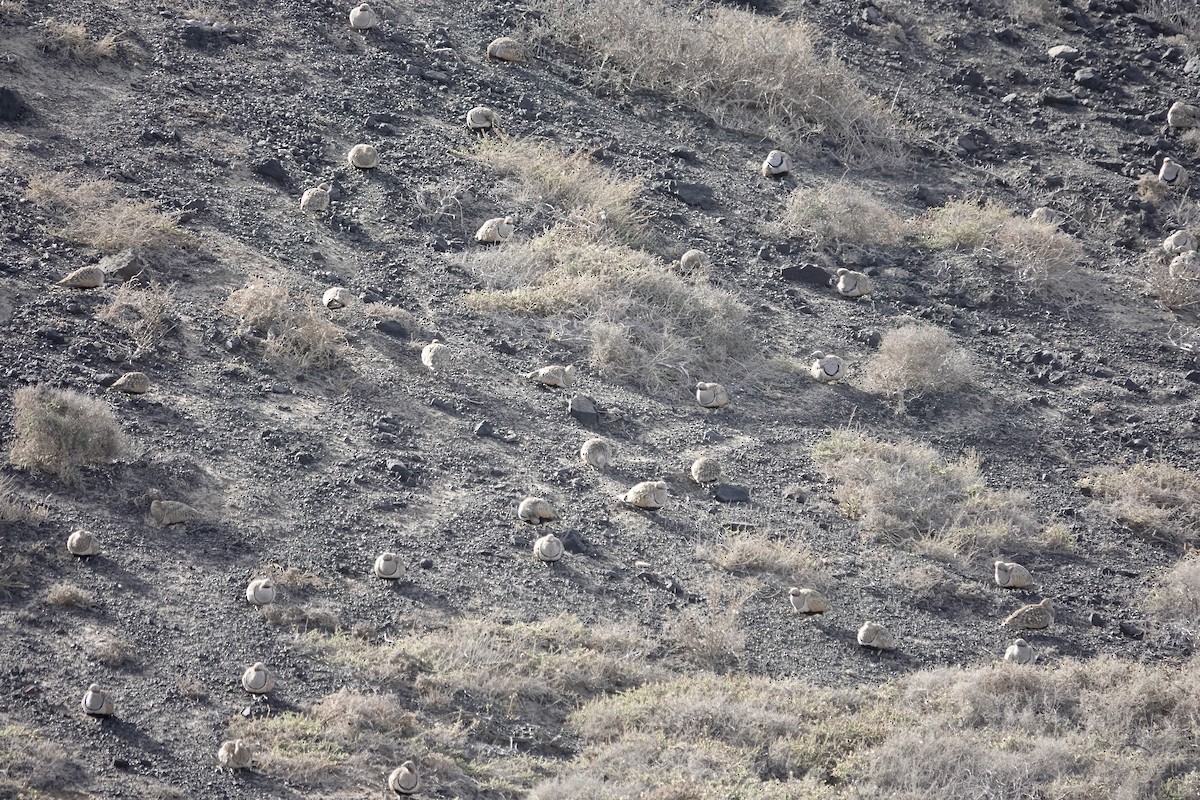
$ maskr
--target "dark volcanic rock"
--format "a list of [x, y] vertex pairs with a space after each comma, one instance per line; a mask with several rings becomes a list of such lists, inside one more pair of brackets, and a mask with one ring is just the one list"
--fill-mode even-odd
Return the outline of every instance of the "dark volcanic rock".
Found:
[[577, 394], [570, 399], [568, 409], [570, 415], [584, 424], [593, 427], [599, 424], [599, 412], [593, 399], [585, 395]]
[[833, 276], [827, 270], [815, 264], [800, 264], [786, 266], [780, 270], [780, 276], [786, 281], [797, 282], [819, 287], [826, 287], [830, 285]]
[[718, 502], [727, 503], [744, 503], [750, 501], [750, 488], [742, 486], [727, 484], [719, 484], [714, 493], [714, 497]]
[[0, 122], [12, 122], [21, 119], [29, 110], [20, 94], [14, 90], [4, 87], [0, 87]]

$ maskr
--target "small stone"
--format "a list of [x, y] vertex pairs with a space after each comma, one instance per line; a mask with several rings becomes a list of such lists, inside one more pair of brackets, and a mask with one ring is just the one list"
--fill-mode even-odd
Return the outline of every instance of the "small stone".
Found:
[[1142, 640], [1145, 634], [1141, 628], [1135, 624], [1127, 621], [1119, 621], [1119, 628], [1122, 635], [1134, 640]]
[[476, 436], [485, 437], [492, 436], [495, 431], [494, 425], [489, 421], [485, 420], [480, 422], [474, 427], [473, 431]]
[[1048, 56], [1052, 59], [1061, 60], [1070, 62], [1079, 59], [1082, 54], [1078, 49], [1066, 44], [1060, 44], [1050, 48], [1047, 52]]
[[806, 284], [819, 287], [828, 287], [832, 280], [832, 274], [823, 268], [815, 264], [800, 264], [786, 266], [780, 270], [780, 275], [784, 280]]
[[397, 338], [409, 338], [409, 332], [403, 324], [395, 320], [389, 319], [380, 319], [375, 324], [375, 329], [384, 334], [390, 336]]
[[5, 87], [0, 87], [0, 122], [13, 122], [19, 120], [30, 110], [19, 93], [12, 89]]
[[783, 490], [783, 498], [802, 503], [806, 502], [807, 498], [807, 493], [804, 488], [798, 485], [790, 485]]
[[107, 256], [101, 260], [98, 266], [103, 270], [107, 278], [114, 278], [124, 282], [142, 275], [147, 270], [147, 265], [140, 255], [129, 249]]
[[322, 304], [327, 308], [332, 310], [342, 308], [351, 304], [354, 300], [353, 294], [347, 289], [343, 287], [331, 287], [324, 292], [322, 299]]
[[710, 209], [716, 207], [714, 190], [706, 184], [674, 181], [667, 181], [666, 192], [674, 196], [687, 205], [703, 209]]
[[600, 415], [594, 400], [586, 395], [578, 394], [569, 399], [568, 412], [570, 416], [589, 426], [599, 425]]
[[286, 186], [290, 183], [290, 178], [286, 170], [278, 158], [271, 157], [257, 160], [251, 164], [251, 170], [258, 175]]
[[1079, 69], [1075, 72], [1073, 77], [1075, 82], [1081, 86], [1090, 89], [1096, 89], [1100, 88], [1103, 82], [1097, 72], [1093, 68], [1087, 67]]
[[745, 503], [750, 501], [750, 488], [742, 486], [727, 484], [719, 484], [714, 493], [714, 497], [718, 502], [727, 503]]
[[1094, 627], [1102, 627], [1107, 623], [1099, 613], [1093, 612], [1089, 616], [1089, 624]]

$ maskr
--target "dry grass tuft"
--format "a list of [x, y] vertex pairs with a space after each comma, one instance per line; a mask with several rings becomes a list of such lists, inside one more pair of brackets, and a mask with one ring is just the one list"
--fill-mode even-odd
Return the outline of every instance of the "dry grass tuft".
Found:
[[820, 560], [805, 544], [785, 539], [774, 539], [762, 533], [728, 533], [709, 544], [702, 544], [697, 547], [697, 556], [715, 565], [725, 571], [736, 575], [769, 574], [806, 585], [820, 584]]
[[60, 745], [43, 737], [38, 731], [25, 725], [0, 718], [0, 781], [0, 796], [17, 798], [74, 797], [89, 784], [88, 774], [83, 765], [78, 762]]
[[125, 440], [115, 416], [106, 404], [73, 391], [39, 386], [18, 389], [13, 398], [15, 435], [10, 452], [10, 460], [18, 467], [48, 471], [64, 479], [73, 479], [81, 466], [105, 464], [117, 458], [124, 450]]
[[917, 223], [924, 245], [937, 250], [969, 251], [976, 256], [988, 256], [998, 270], [1012, 279], [1016, 293], [1033, 294], [1069, 295], [1080, 287], [1077, 270], [1084, 256], [1082, 245], [1076, 238], [1061, 232], [1056, 225], [1040, 223], [1014, 214], [1009, 208], [994, 200], [950, 200], [940, 208], [931, 209]]
[[115, 184], [107, 181], [88, 181], [72, 186], [63, 175], [36, 177], [30, 180], [25, 196], [30, 202], [62, 218], [64, 222], [61, 227], [49, 229], [50, 233], [108, 254], [129, 250], [160, 258], [173, 249], [186, 245], [189, 238], [176, 222], [161, 212], [156, 202], [128, 200], [120, 195]]
[[747, 308], [730, 294], [711, 285], [686, 281], [650, 256], [621, 245], [589, 241], [571, 229], [557, 227], [530, 242], [509, 245], [473, 257], [467, 261], [486, 288], [465, 297], [470, 310], [484, 313], [507, 312], [522, 316], [547, 318], [562, 341], [584, 343], [592, 363], [611, 378], [653, 389], [660, 388], [668, 377], [683, 377], [687, 382], [692, 374], [715, 375], [737, 363], [754, 359], [758, 353], [746, 330]]
[[746, 632], [738, 617], [743, 598], [732, 598], [733, 602], [729, 604], [721, 602], [727, 598], [709, 597], [709, 610], [690, 605], [664, 626], [663, 637], [667, 652], [682, 659], [687, 663], [705, 670], [724, 673], [735, 669], [741, 662], [746, 650]]
[[127, 335], [133, 347], [132, 360], [155, 354], [169, 334], [176, 329], [180, 319], [170, 287], [163, 288], [156, 284], [146, 287], [136, 287], [129, 283], [123, 283], [118, 289], [104, 309], [99, 312], [98, 318], [115, 326]]
[[1158, 579], [1157, 584], [1146, 598], [1145, 609], [1150, 618], [1175, 633], [1194, 643], [1200, 633], [1200, 567], [1200, 556], [1193, 553], [1178, 562]]
[[336, 612], [327, 608], [287, 605], [275, 603], [259, 609], [264, 618], [274, 625], [300, 633], [311, 631], [318, 631], [326, 633], [336, 633], [342, 629], [340, 618]]
[[84, 25], [77, 23], [64, 23], [53, 21], [38, 23], [42, 30], [41, 41], [42, 51], [83, 66], [94, 66], [104, 61], [116, 58], [120, 52], [119, 37], [113, 33], [97, 39], [91, 36]]
[[1164, 307], [1176, 311], [1190, 309], [1200, 304], [1200, 254], [1192, 252], [1171, 259], [1160, 250], [1152, 254], [1147, 276], [1147, 283]]
[[13, 24], [25, 21], [27, 15], [27, 11], [24, 3], [13, 0], [0, 0], [0, 23], [9, 24]]
[[839, 181], [826, 183], [817, 187], [799, 187], [792, 192], [781, 226], [788, 235], [812, 240], [817, 247], [834, 250], [845, 247], [864, 248], [893, 246], [902, 242], [907, 230], [904, 221], [875, 195]]
[[969, 452], [954, 462], [944, 460], [931, 446], [911, 441], [892, 443], [846, 429], [834, 431], [814, 448], [813, 458], [827, 478], [836, 482], [835, 497], [848, 517], [859, 519], [864, 530], [893, 541], [918, 540], [964, 553], [1001, 548], [1007, 553], [1055, 548], [1060, 543], [1055, 535], [1039, 535], [1026, 497], [1019, 492], [988, 490], [976, 454]]
[[44, 602], [51, 606], [62, 608], [73, 608], [86, 609], [91, 607], [93, 601], [91, 593], [72, 584], [60, 583], [48, 588], [44, 595]]
[[49, 510], [44, 504], [32, 502], [21, 496], [13, 480], [7, 476], [0, 476], [0, 523], [14, 523], [36, 528], [49, 517]]
[[134, 659], [136, 651], [132, 643], [101, 630], [90, 627], [84, 630], [82, 639], [85, 652], [96, 661], [110, 668], [118, 668], [131, 663]]
[[885, 333], [878, 352], [863, 366], [864, 388], [896, 400], [901, 412], [909, 400], [924, 395], [946, 394], [967, 389], [976, 383], [977, 373], [966, 350], [956, 344], [947, 332], [939, 328], [924, 324], [909, 324]]
[[1126, 468], [1111, 467], [1096, 469], [1079, 481], [1080, 488], [1089, 492], [1095, 499], [1094, 505], [1103, 513], [1125, 527], [1150, 539], [1179, 547], [1196, 542], [1200, 527], [1200, 480], [1192, 472], [1161, 462], [1142, 462]]
[[898, 117], [885, 103], [865, 91], [836, 53], [827, 55], [818, 50], [816, 33], [803, 21], [790, 22], [720, 5], [687, 2], [681, 6], [660, 0], [540, 0], [532, 5], [541, 15], [536, 37], [580, 51], [593, 60], [592, 80], [597, 84], [623, 92], [651, 91], [668, 95], [705, 113], [719, 124], [779, 142], [790, 150], [818, 137], [829, 140], [847, 157], [857, 161], [897, 163], [902, 153]]
[[561, 223], [580, 230], [590, 239], [634, 243], [642, 238], [642, 216], [635, 210], [634, 201], [643, 188], [639, 180], [620, 180], [592, 162], [584, 151], [566, 155], [551, 145], [527, 139], [505, 138], [484, 138], [468, 156], [514, 182], [509, 193], [514, 203], [523, 210], [518, 222], [525, 227], [542, 228]]
[[365, 694], [343, 689], [321, 699], [304, 712], [291, 712], [249, 720], [237, 717], [230, 723], [229, 736], [255, 743], [257, 767], [269, 775], [310, 786], [336, 786], [352, 779], [374, 778], [382, 765], [405, 760], [416, 743], [410, 741], [420, 730], [417, 715], [403, 708], [397, 696], [390, 694]]
[[268, 361], [292, 366], [301, 370], [330, 369], [342, 363], [346, 348], [345, 334], [329, 320], [322, 308], [306, 297], [292, 295], [281, 285], [261, 280], [254, 280], [246, 287], [233, 293], [226, 304], [227, 311], [267, 340], [264, 354]]

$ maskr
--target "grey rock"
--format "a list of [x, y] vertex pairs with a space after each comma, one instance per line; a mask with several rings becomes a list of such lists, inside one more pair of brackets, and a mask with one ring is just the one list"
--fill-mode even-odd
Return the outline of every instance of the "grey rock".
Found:
[[0, 87], [0, 122], [14, 122], [19, 120], [30, 110], [19, 93], [12, 89], [5, 87]]
[[1119, 626], [1120, 632], [1125, 636], [1131, 639], [1140, 640], [1144, 638], [1145, 633], [1140, 627], [1133, 623], [1126, 621], [1120, 621]]
[[387, 319], [380, 319], [375, 324], [375, 329], [383, 334], [397, 338], [408, 338], [409, 332], [403, 324], [395, 320]]
[[570, 416], [589, 426], [595, 426], [599, 424], [600, 415], [594, 400], [586, 395], [576, 394], [569, 400], [568, 411]]
[[747, 487], [722, 483], [717, 486], [713, 496], [718, 502], [727, 503], [744, 503], [750, 501], [750, 489]]
[[829, 287], [833, 276], [825, 269], [815, 264], [799, 264], [786, 266], [780, 270], [780, 276], [785, 280], [820, 287]]
[[687, 205], [709, 210], [715, 206], [714, 190], [705, 184], [674, 181], [667, 181], [665, 188], [666, 192], [676, 197]]
[[147, 265], [140, 255], [129, 249], [107, 256], [100, 261], [99, 265], [107, 277], [118, 278], [122, 281], [128, 281], [141, 275], [146, 271]]

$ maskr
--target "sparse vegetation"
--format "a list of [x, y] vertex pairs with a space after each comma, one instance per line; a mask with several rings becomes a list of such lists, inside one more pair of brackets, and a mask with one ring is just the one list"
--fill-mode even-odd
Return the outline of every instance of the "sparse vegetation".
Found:
[[748, 310], [729, 293], [706, 284], [690, 283], [647, 254], [619, 245], [590, 241], [569, 228], [557, 227], [533, 240], [475, 256], [467, 262], [487, 287], [466, 297], [467, 304], [475, 312], [510, 312], [521, 316], [546, 318], [559, 332], [563, 340], [584, 343], [591, 362], [611, 378], [657, 390], [669, 376], [713, 375], [756, 357], [756, 348], [744, 328]]
[[1193, 252], [1174, 258], [1170, 258], [1160, 251], [1150, 255], [1150, 265], [1148, 271], [1148, 283], [1152, 290], [1164, 307], [1178, 311], [1194, 308], [1200, 301], [1200, 254]]
[[923, 395], [948, 394], [969, 388], [976, 382], [976, 371], [966, 351], [955, 343], [947, 332], [929, 325], [913, 323], [884, 333], [879, 350], [864, 366], [864, 388], [896, 400], [899, 411], [903, 411], [908, 401]]
[[1173, 633], [1180, 635], [1194, 644], [1200, 630], [1200, 557], [1194, 553], [1185, 557], [1160, 576], [1145, 602], [1145, 609], [1150, 617]]
[[896, 542], [916, 539], [963, 554], [1003, 547], [1008, 552], [1040, 549], [1051, 546], [1055, 541], [1038, 535], [1027, 498], [1018, 492], [988, 490], [977, 456], [969, 452], [953, 462], [945, 459], [928, 445], [909, 441], [893, 443], [850, 430], [837, 429], [815, 447], [813, 457], [827, 478], [836, 482], [835, 496], [847, 516], [859, 520], [863, 530]]
[[61, 796], [65, 793], [74, 794], [88, 787], [89, 781], [85, 768], [71, 756], [63, 746], [44, 737], [38, 730], [16, 723], [5, 717], [0, 717], [0, 783], [0, 796], [19, 798], [46, 796]]
[[161, 212], [158, 204], [152, 201], [134, 201], [122, 197], [113, 183], [106, 181], [85, 181], [72, 186], [62, 174], [53, 176], [38, 176], [29, 181], [25, 198], [63, 220], [61, 227], [48, 227], [48, 232], [72, 242], [88, 246], [107, 254], [129, 250], [161, 258], [171, 250], [188, 244], [188, 237], [175, 221]]
[[781, 227], [790, 235], [808, 238], [817, 246], [832, 250], [844, 247], [857, 248], [885, 247], [900, 244], [907, 231], [905, 224], [896, 213], [873, 194], [839, 180], [814, 187], [799, 187], [792, 192]]
[[42, 50], [83, 66], [95, 66], [101, 62], [115, 58], [119, 53], [119, 37], [110, 33], [98, 39], [93, 37], [83, 24], [75, 23], [64, 23], [51, 20], [39, 24], [42, 30]]
[[1163, 462], [1141, 462], [1128, 467], [1110, 467], [1093, 470], [1080, 480], [1079, 486], [1092, 495], [1099, 510], [1130, 530], [1151, 539], [1179, 547], [1195, 542], [1200, 530], [1200, 481], [1191, 471]]
[[165, 339], [178, 325], [179, 320], [174, 299], [170, 287], [164, 288], [156, 284], [145, 287], [137, 287], [125, 282], [118, 289], [104, 309], [98, 314], [98, 318], [114, 325], [126, 335], [133, 346], [132, 360], [155, 354]]
[[637, 242], [641, 236], [642, 219], [634, 207], [634, 200], [643, 188], [639, 180], [620, 180], [590, 161], [584, 151], [566, 155], [553, 146], [528, 139], [494, 138], [482, 140], [470, 155], [501, 176], [513, 179], [509, 194], [514, 204], [524, 211], [518, 220], [524, 228], [535, 230], [561, 224], [580, 229], [593, 241]]
[[11, 24], [26, 20], [27, 11], [24, 4], [15, 0], [0, 0], [0, 23]]
[[815, 33], [804, 22], [782, 20], [724, 6], [690, 2], [681, 7], [662, 0], [542, 0], [533, 5], [541, 13], [539, 38], [577, 49], [594, 59], [593, 82], [618, 90], [660, 92], [692, 106], [724, 126], [774, 140], [793, 150], [819, 134], [833, 141], [848, 156], [862, 161], [897, 162], [902, 149], [898, 118], [883, 102], [864, 91], [836, 54], [825, 55], [817, 49]]
[[125, 445], [124, 436], [110, 408], [101, 401], [70, 391], [40, 385], [18, 389], [13, 398], [15, 435], [10, 452], [11, 463], [19, 467], [51, 472], [64, 479], [72, 479], [81, 467], [109, 463], [121, 455]]
[[130, 642], [112, 634], [96, 628], [88, 628], [84, 630], [82, 638], [85, 650], [90, 657], [109, 668], [118, 668], [131, 662], [135, 655], [135, 649]]
[[48, 588], [44, 594], [44, 600], [46, 604], [54, 607], [86, 609], [92, 606], [92, 594], [86, 590], [69, 583], [58, 583]]
[[298, 632], [317, 631], [333, 633], [341, 629], [341, 622], [336, 612], [326, 608], [288, 605], [276, 603], [261, 608], [261, 613], [272, 624]]
[[228, 312], [250, 327], [257, 335], [265, 340], [265, 357], [270, 361], [289, 365], [301, 370], [328, 369], [341, 364], [345, 351], [345, 334], [327, 318], [323, 310], [309, 298], [292, 295], [281, 285], [261, 280], [254, 280], [248, 286], [231, 294], [226, 306]]
[[1060, 231], [1057, 225], [1043, 223], [1015, 215], [1009, 208], [994, 200], [959, 199], [949, 201], [942, 207], [931, 209], [917, 224], [923, 245], [938, 250], [954, 250], [988, 257], [999, 271], [1013, 279], [1015, 291], [1022, 294], [1069, 294], [1080, 287], [1076, 272], [1083, 257], [1083, 247], [1076, 238]]
[[820, 561], [807, 546], [790, 538], [772, 538], [765, 534], [752, 532], [735, 532], [722, 535], [713, 542], [699, 545], [696, 552], [699, 557], [709, 561], [724, 571], [739, 575], [754, 574], [769, 574], [806, 585], [820, 585]]
[[0, 523], [14, 523], [26, 525], [30, 527], [36, 527], [48, 518], [49, 511], [44, 505], [30, 501], [21, 496], [13, 480], [8, 476], [0, 476]]

